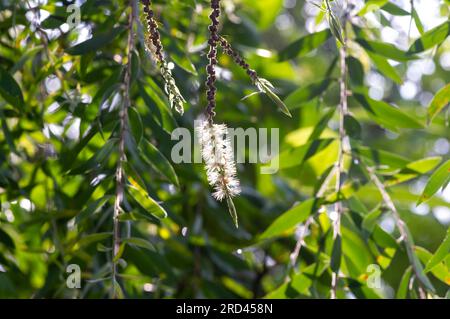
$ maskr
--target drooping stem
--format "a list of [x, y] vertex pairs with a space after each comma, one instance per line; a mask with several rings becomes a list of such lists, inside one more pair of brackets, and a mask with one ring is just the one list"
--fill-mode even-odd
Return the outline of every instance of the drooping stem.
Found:
[[[307, 234], [309, 228], [317, 214], [315, 213], [308, 217], [308, 218], [303, 224], [299, 224], [296, 228], [296, 230], [299, 234], [294, 250], [290, 253], [290, 262], [287, 269], [286, 273], [285, 282], [288, 282], [291, 270], [295, 267], [300, 254], [301, 248], [306, 245], [304, 240]], [[336, 170], [336, 166], [333, 167], [325, 178], [323, 182], [315, 196], [319, 200], [325, 193], [328, 186], [335, 174]]]
[[243, 57], [236, 50], [235, 51], [231, 45], [224, 37], [220, 36], [219, 41], [220, 44], [224, 52], [225, 53], [232, 58], [234, 62], [245, 70], [248, 76], [252, 79], [253, 83], [256, 83], [258, 79], [258, 76], [256, 71], [250, 68], [249, 64], [245, 61]]
[[[336, 164], [336, 176], [335, 191], [337, 195], [337, 200], [335, 204], [335, 217], [333, 221], [333, 239], [336, 240], [341, 236], [341, 216], [343, 209], [342, 203], [340, 199], [341, 186], [342, 182], [342, 175], [344, 171], [344, 154], [351, 151], [349, 149], [348, 137], [347, 137], [344, 125], [344, 116], [348, 113], [347, 96], [347, 71], [346, 58], [347, 54], [346, 41], [346, 34], [345, 29], [346, 21], [343, 21], [343, 28], [342, 32], [344, 40], [339, 49], [340, 73], [339, 81], [340, 91], [340, 100], [338, 108], [339, 116], [339, 145], [338, 156]], [[331, 293], [331, 299], [335, 299], [337, 294], [338, 276], [338, 270], [332, 272]], [[347, 15], [345, 12], [347, 8], [344, 8], [344, 20]], [[342, 4], [345, 5], [345, 0]]]
[[392, 213], [397, 227], [400, 233], [400, 238], [403, 242], [405, 246], [408, 258], [411, 264], [413, 270], [418, 280], [419, 290], [421, 298], [424, 298], [425, 294], [423, 292], [424, 288], [422, 284], [421, 279], [423, 275], [423, 270], [419, 268], [421, 266], [415, 261], [414, 252], [414, 244], [409, 232], [405, 223], [401, 218], [392, 199], [386, 189], [384, 185], [376, 174], [373, 168], [368, 166], [363, 163], [364, 168], [368, 173], [372, 182], [373, 182], [382, 197], [383, 201]]
[[207, 57], [208, 57], [208, 65], [206, 66], [207, 76], [206, 86], [207, 88], [207, 103], [206, 114], [209, 120], [211, 121], [215, 114], [214, 109], [216, 105], [216, 86], [215, 88], [216, 75], [215, 68], [217, 64], [217, 44], [219, 40], [219, 36], [218, 32], [220, 11], [220, 0], [211, 0], [211, 5], [212, 11], [210, 15], [211, 24], [209, 26], [210, 36], [208, 40], [209, 50]]
[[154, 58], [160, 67], [160, 71], [165, 83], [165, 91], [169, 99], [170, 105], [182, 116], [184, 112], [183, 104], [186, 102], [177, 86], [170, 67], [165, 57], [163, 45], [161, 41], [161, 37], [157, 23], [154, 17], [154, 13], [151, 0], [142, 0], [144, 14], [147, 27], [148, 35], [145, 39], [146, 46], [148, 51], [151, 52]]
[[128, 128], [128, 109], [131, 105], [130, 94], [132, 61], [132, 54], [134, 46], [134, 32], [133, 28], [137, 13], [137, 9], [135, 0], [130, 0], [131, 13], [129, 17], [129, 23], [128, 27], [129, 31], [128, 38], [128, 42], [127, 63], [124, 74], [124, 83], [123, 101], [119, 114], [120, 127], [119, 136], [119, 142], [118, 147], [119, 157], [116, 170], [116, 189], [113, 216], [113, 243], [112, 268], [113, 298], [117, 297], [116, 290], [117, 262], [116, 257], [119, 251], [120, 245], [120, 228], [119, 217], [124, 196], [125, 185], [124, 172], [124, 164], [126, 160], [125, 145], [125, 141]]

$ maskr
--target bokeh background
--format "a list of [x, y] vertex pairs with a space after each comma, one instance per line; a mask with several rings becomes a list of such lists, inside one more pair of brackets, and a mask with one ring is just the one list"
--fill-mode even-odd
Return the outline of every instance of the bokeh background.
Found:
[[[111, 296], [111, 237], [117, 151], [113, 141], [117, 133], [118, 108], [122, 102], [122, 71], [126, 65], [128, 1], [102, 0], [74, 1], [81, 9], [81, 22], [72, 29], [67, 22], [69, 1], [1, 1], [0, 6], [0, 58], [2, 93], [0, 99], [0, 298], [103, 298]], [[145, 27], [139, 19], [132, 71], [130, 126], [135, 143], [128, 148], [127, 159], [151, 196], [168, 213], [168, 218], [159, 219], [128, 193], [123, 206], [122, 236], [129, 239], [118, 259], [120, 295], [129, 298], [329, 298], [330, 289], [330, 259], [332, 247], [329, 216], [334, 206], [325, 204], [307, 232], [296, 266], [290, 267], [290, 257], [302, 228], [292, 227], [268, 239], [260, 236], [277, 218], [295, 205], [313, 197], [324, 176], [336, 160], [338, 117], [336, 112], [318, 135], [330, 142], [313, 150], [302, 160], [286, 156], [281, 158], [282, 169], [273, 175], [260, 175], [261, 163], [237, 165], [243, 192], [235, 201], [241, 225], [235, 229], [225, 204], [214, 201], [201, 164], [171, 164], [171, 131], [177, 127], [190, 128], [205, 106], [205, 76], [209, 6], [206, 0], [153, 1], [162, 40], [174, 76], [187, 103], [182, 117], [169, 107], [157, 65], [144, 47]], [[289, 49], [290, 44], [303, 37], [329, 28], [326, 16], [312, 1], [286, 0], [222, 0], [221, 33], [261, 76], [271, 81], [291, 111], [292, 118], [285, 117], [265, 94], [250, 94], [257, 90], [244, 72], [219, 50], [217, 120], [231, 127], [280, 128], [280, 152], [288, 152], [305, 144], [321, 119], [339, 105], [337, 46], [332, 35], [320, 44], [304, 43], [301, 49]], [[413, 236], [420, 261], [425, 265], [444, 239], [450, 222], [450, 189], [442, 190], [422, 205], [415, 205], [435, 167], [447, 160], [450, 148], [447, 110], [443, 111], [427, 126], [427, 109], [434, 95], [450, 81], [450, 39], [418, 54], [416, 59], [396, 59], [371, 52], [353, 41], [349, 44], [349, 90], [363, 90], [371, 100], [382, 100], [396, 106], [419, 125], [381, 126], [352, 95], [348, 107], [360, 126], [352, 134], [389, 184], [389, 192]], [[392, 217], [377, 190], [360, 171], [357, 159], [348, 159], [345, 181], [349, 193], [343, 218], [342, 277], [338, 292], [338, 298], [374, 298], [417, 297], [414, 278], [405, 278], [411, 289], [401, 285], [409, 264]], [[365, 2], [355, 0], [348, 36], [392, 44], [405, 53], [423, 33], [448, 21], [450, 2], [440, 0], [372, 1], [383, 8], [362, 14]], [[428, 296], [446, 296], [450, 282], [448, 257], [428, 275], [436, 290]], [[79, 264], [82, 274], [81, 289], [69, 289], [66, 284], [69, 264]], [[374, 274], [369, 265], [378, 265], [382, 288], [368, 288], [367, 279]], [[5, 72], [16, 80], [23, 96], [11, 101], [4, 92], [15, 92]], [[370, 232], [361, 225], [365, 215], [379, 210]], [[332, 9], [340, 16], [345, 0], [332, 1]], [[418, 170], [406, 170], [408, 164], [424, 159]], [[412, 17], [412, 2], [418, 17]], [[383, 61], [394, 68], [380, 66]]]

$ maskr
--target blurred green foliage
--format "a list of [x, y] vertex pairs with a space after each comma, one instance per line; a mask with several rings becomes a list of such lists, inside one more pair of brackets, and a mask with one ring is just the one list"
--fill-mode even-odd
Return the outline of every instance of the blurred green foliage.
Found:
[[[449, 1], [434, 1], [441, 24], [430, 29], [420, 10], [410, 10], [408, 1], [349, 1], [349, 16], [342, 17], [344, 0], [329, 2], [334, 15], [343, 22], [348, 54], [346, 58], [349, 110], [344, 122], [353, 152], [345, 156], [341, 192], [335, 193], [333, 176], [322, 197], [316, 194], [336, 162], [339, 146], [339, 45], [328, 27], [326, 6], [317, 0], [319, 8], [306, 1], [258, 0], [222, 0], [221, 33], [261, 76], [271, 81], [293, 117], [284, 116], [265, 94], [251, 94], [257, 90], [242, 69], [220, 50], [216, 118], [230, 127], [280, 128], [280, 170], [274, 175], [260, 174], [263, 164], [238, 164], [238, 174], [244, 192], [234, 200], [241, 224], [236, 231], [225, 204], [214, 201], [201, 164], [176, 164], [171, 161], [172, 129], [179, 127], [191, 128], [205, 106], [205, 75], [209, 6], [208, 0], [153, 1], [167, 57], [175, 64], [172, 73], [186, 102], [183, 117], [170, 108], [158, 67], [145, 47], [143, 19], [136, 19], [136, 40], [131, 61], [127, 61], [128, 17], [131, 9], [127, 1], [107, 0], [76, 1], [81, 11], [80, 24], [72, 29], [66, 22], [71, 13], [66, 10], [72, 1], [4, 1], [0, 1], [0, 298], [102, 298], [114, 295], [130, 298], [329, 298], [332, 272], [339, 271], [337, 298], [390, 298], [445, 297], [450, 286], [449, 221], [450, 199], [440, 191], [449, 183], [447, 113], [450, 80]], [[128, 112], [129, 133], [126, 142], [126, 172], [128, 183], [120, 216], [121, 248], [114, 261], [112, 255], [113, 210], [116, 188], [115, 173], [118, 160], [119, 109], [123, 102], [123, 75], [129, 62], [131, 66], [131, 107]], [[371, 167], [382, 181], [414, 240], [414, 259], [425, 271], [418, 274], [411, 270], [411, 262], [391, 212], [363, 166]], [[331, 214], [336, 201], [342, 201], [341, 237], [333, 241]], [[69, 264], [81, 266], [81, 289], [69, 289], [66, 284]], [[416, 37], [398, 30], [398, 44], [387, 43], [382, 35], [398, 28], [399, 20], [420, 34]], [[369, 287], [375, 269], [381, 272], [381, 289]], [[298, 238], [305, 235], [297, 261], [290, 260]], [[111, 264], [118, 263], [118, 287], [112, 289]], [[434, 291], [424, 286], [420, 275], [431, 281]], [[416, 70], [432, 63], [431, 72]], [[417, 91], [412, 98], [404, 99], [412, 89]], [[308, 227], [297, 227], [309, 220]], [[419, 79], [412, 72], [421, 72]]]

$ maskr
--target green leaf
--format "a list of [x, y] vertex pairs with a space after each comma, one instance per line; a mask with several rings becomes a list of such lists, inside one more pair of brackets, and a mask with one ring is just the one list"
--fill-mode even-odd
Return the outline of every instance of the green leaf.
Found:
[[407, 53], [410, 55], [419, 53], [427, 50], [443, 42], [447, 37], [450, 33], [450, 21], [447, 21], [442, 24], [426, 32], [418, 39], [412, 44]]
[[377, 224], [378, 219], [381, 215], [382, 214], [382, 210], [378, 207], [372, 211], [365, 216], [362, 223], [362, 227], [370, 233], [371, 233]]
[[327, 39], [331, 37], [331, 33], [329, 29], [327, 29], [322, 31], [306, 35], [295, 41], [282, 50], [279, 54], [279, 61], [283, 61], [304, 55], [312, 50], [317, 48], [324, 43]]
[[128, 115], [131, 131], [132, 134], [136, 142], [136, 145], [139, 145], [143, 135], [143, 125], [142, 120], [136, 108], [132, 107], [131, 106], [128, 110]]
[[405, 167], [410, 161], [406, 158], [403, 157], [396, 154], [385, 151], [367, 147], [358, 146], [353, 147], [353, 151], [364, 158], [370, 160], [374, 164], [378, 166], [388, 166], [393, 169], [397, 169]]
[[320, 204], [320, 200], [318, 199], [311, 198], [297, 205], [280, 215], [263, 233], [259, 238], [260, 240], [274, 237], [282, 235], [289, 232], [298, 224], [303, 222], [317, 209]]
[[411, 14], [414, 20], [416, 26], [420, 34], [423, 35], [424, 33], [424, 28], [419, 16], [416, 10], [413, 5], [412, 9]]
[[81, 238], [79, 239], [77, 243], [79, 247], [86, 246], [87, 246], [93, 243], [104, 240], [107, 238], [111, 238], [112, 234], [111, 232], [103, 232], [101, 233], [97, 233], [85, 235]]
[[327, 77], [326, 79], [310, 84], [304, 87], [298, 89], [288, 95], [284, 101], [284, 102], [290, 110], [300, 107], [302, 103], [308, 102], [315, 97], [323, 93], [328, 87], [333, 80]]
[[443, 241], [438, 248], [434, 254], [429, 260], [426, 266], [424, 271], [427, 272], [431, 270], [442, 261], [447, 257], [450, 251], [450, 228], [448, 228], [447, 231], [446, 235]]
[[108, 44], [112, 42], [119, 34], [125, 30], [123, 26], [114, 28], [108, 32], [99, 34], [95, 34], [92, 38], [85, 41], [67, 49], [66, 52], [71, 55], [83, 55], [89, 52], [95, 51]]
[[[430, 271], [433, 275], [435, 277], [443, 282], [447, 284], [450, 284], [450, 270], [444, 263], [440, 262], [439, 262], [430, 269]], [[427, 250], [424, 248], [415, 246], [415, 251], [418, 257], [422, 263], [427, 264], [431, 259], [433, 255]]]
[[348, 114], [344, 116], [344, 127], [347, 134], [349, 136], [352, 138], [359, 139], [361, 138], [361, 131], [362, 131], [361, 127], [359, 123], [355, 118]]
[[14, 242], [10, 236], [10, 235], [0, 228], [0, 244], [2, 244], [6, 247], [11, 248], [9, 249], [14, 249], [15, 247], [15, 246]]
[[13, 106], [18, 108], [22, 108], [24, 104], [24, 101], [21, 89], [15, 80], [7, 71], [0, 67], [0, 95], [9, 103]]
[[382, 229], [379, 225], [375, 225], [373, 229], [372, 237], [375, 242], [380, 246], [384, 248], [396, 248], [399, 246], [398, 245], [395, 239], [388, 233]]
[[[309, 158], [311, 157], [321, 150], [328, 146], [334, 139], [318, 139], [308, 142], [305, 144], [298, 147], [290, 148], [282, 152], [271, 161], [279, 162], [279, 168], [283, 169], [300, 165]], [[270, 163], [267, 164], [270, 165]]]
[[381, 9], [393, 15], [400, 16], [409, 16], [410, 14], [409, 12], [399, 7], [391, 2], [387, 2]]
[[319, 138], [323, 131], [324, 131], [335, 112], [335, 108], [331, 108], [330, 110], [326, 112], [318, 122], [314, 125], [314, 129], [310, 136], [308, 138], [308, 142], [311, 142]]
[[171, 164], [165, 156], [152, 144], [148, 140], [144, 139], [142, 142], [140, 147], [141, 151], [141, 156], [144, 161], [151, 166], [157, 171], [164, 176], [172, 183], [177, 186], [179, 186], [179, 182], [178, 177], [174, 169]]
[[450, 102], [450, 83], [446, 85], [437, 92], [430, 103], [428, 107], [427, 116], [427, 120], [428, 124], [430, 124], [436, 115], [446, 107]]
[[425, 126], [419, 122], [419, 121], [403, 112], [398, 108], [392, 106], [385, 102], [381, 101], [374, 100], [369, 97], [365, 94], [355, 92], [354, 96], [358, 101], [366, 110], [373, 120], [382, 126], [393, 131], [397, 132], [399, 128], [422, 128]]
[[122, 242], [129, 245], [136, 246], [138, 247], [147, 249], [152, 251], [156, 251], [156, 250], [153, 244], [150, 242], [144, 239], [135, 237], [129, 237], [131, 238], [126, 238], [122, 239]]
[[141, 206], [149, 213], [159, 219], [167, 218], [167, 212], [152, 198], [148, 194], [131, 176], [128, 176], [128, 179], [131, 185], [127, 189], [128, 191], [135, 200]]
[[125, 248], [125, 244], [123, 243], [122, 243], [119, 248], [119, 249], [116, 254], [115, 254], [113, 259], [113, 263], [117, 263], [122, 256]]
[[424, 286], [433, 292], [436, 291], [434, 287], [427, 276], [424, 274], [423, 267], [415, 251], [418, 247], [414, 247], [414, 243], [412, 239], [413, 237], [406, 224], [403, 224], [404, 227], [407, 234], [407, 238], [404, 238], [405, 243], [405, 248], [409, 259], [411, 263], [418, 280], [420, 280]]
[[338, 42], [339, 42], [343, 45], [345, 41], [344, 42], [343, 33], [343, 29], [339, 18], [335, 16], [333, 12], [330, 7], [329, 2], [328, 0], [325, 0], [327, 7], [327, 19], [330, 29], [331, 32]]
[[397, 290], [396, 297], [396, 299], [406, 299], [409, 289], [409, 284], [412, 272], [412, 268], [410, 265], [406, 270], [402, 277], [401, 281]]
[[367, 53], [379, 71], [384, 75], [388, 77], [398, 84], [400, 84], [404, 81], [402, 79], [395, 68], [383, 57], [379, 55], [369, 52]]
[[431, 176], [426, 185], [422, 194], [417, 203], [417, 205], [421, 204], [432, 197], [441, 187], [445, 188], [450, 181], [450, 160], [448, 160], [440, 166]]
[[238, 217], [235, 206], [232, 200], [228, 195], [226, 198], [226, 199], [229, 212], [231, 217], [232, 217], [233, 221], [234, 224], [237, 229], [238, 227]]
[[331, 256], [330, 267], [331, 268], [333, 272], [339, 272], [341, 262], [342, 252], [342, 248], [341, 237], [339, 234], [335, 239], [333, 244]]
[[408, 163], [406, 166], [392, 176], [387, 179], [384, 184], [387, 186], [395, 185], [417, 177], [418, 176], [424, 174], [433, 169], [440, 163], [442, 157], [429, 157]]
[[363, 86], [364, 84], [364, 71], [363, 67], [361, 63], [357, 58], [351, 56], [346, 59], [348, 70], [350, 80], [352, 85], [357, 86]]
[[264, 93], [277, 105], [281, 112], [290, 117], [292, 117], [292, 116], [289, 110], [283, 101], [274, 93], [272, 89], [274, 88], [272, 84], [267, 80], [262, 78], [258, 78], [256, 85], [259, 89], [260, 91]]
[[406, 61], [416, 59], [416, 57], [405, 52], [399, 49], [395, 46], [393, 44], [373, 41], [368, 40], [360, 38], [356, 38], [355, 41], [361, 45], [365, 49], [368, 51], [384, 56], [384, 57], [398, 61]]
[[359, 16], [362, 16], [370, 12], [378, 10], [386, 4], [389, 0], [367, 0], [364, 6], [358, 13]]

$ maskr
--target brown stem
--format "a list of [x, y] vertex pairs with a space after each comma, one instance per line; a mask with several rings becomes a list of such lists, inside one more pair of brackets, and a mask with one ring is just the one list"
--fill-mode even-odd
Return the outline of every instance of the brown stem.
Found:
[[[397, 227], [400, 233], [400, 238], [404, 243], [409, 260], [411, 264], [413, 270], [418, 280], [417, 281], [419, 285], [419, 292], [425, 290], [421, 282], [420, 278], [422, 274], [422, 270], [418, 268], [417, 264], [414, 260], [414, 246], [412, 238], [410, 236], [409, 232], [405, 223], [401, 218], [392, 199], [391, 198], [384, 185], [375, 173], [374, 169], [364, 164], [363, 164], [371, 179], [374, 184], [378, 190], [382, 197], [383, 201], [392, 213]], [[421, 293], [421, 299], [424, 295], [426, 299], [425, 293]]]
[[121, 206], [124, 196], [125, 183], [124, 174], [124, 164], [126, 160], [125, 147], [125, 139], [128, 128], [128, 109], [131, 104], [130, 95], [131, 73], [132, 63], [131, 63], [134, 44], [134, 35], [133, 26], [137, 16], [135, 0], [130, 0], [131, 13], [129, 17], [129, 26], [127, 62], [124, 77], [124, 101], [119, 112], [120, 123], [119, 142], [118, 150], [119, 154], [119, 158], [116, 170], [116, 190], [113, 217], [113, 244], [112, 269], [113, 297], [116, 298], [116, 288], [117, 280], [116, 276], [118, 271], [115, 259], [119, 251], [120, 245], [120, 226], [118, 218], [120, 214]]
[[[343, 21], [343, 31], [344, 42], [339, 49], [340, 73], [339, 81], [340, 89], [339, 118], [339, 144], [338, 159], [336, 165], [336, 179], [335, 190], [338, 197], [335, 206], [336, 218], [333, 222], [333, 239], [336, 240], [338, 236], [341, 236], [341, 232], [340, 228], [341, 224], [341, 217], [343, 209], [342, 203], [340, 199], [341, 186], [342, 182], [342, 174], [344, 170], [344, 154], [350, 150], [345, 149], [349, 144], [344, 125], [344, 116], [348, 113], [347, 96], [347, 71], [346, 58], [347, 54], [345, 25], [347, 21]], [[338, 276], [338, 271], [332, 273], [331, 292], [331, 299], [336, 299], [337, 294]], [[345, 12], [343, 17], [346, 17]], [[344, 8], [345, 11], [348, 8]]]

